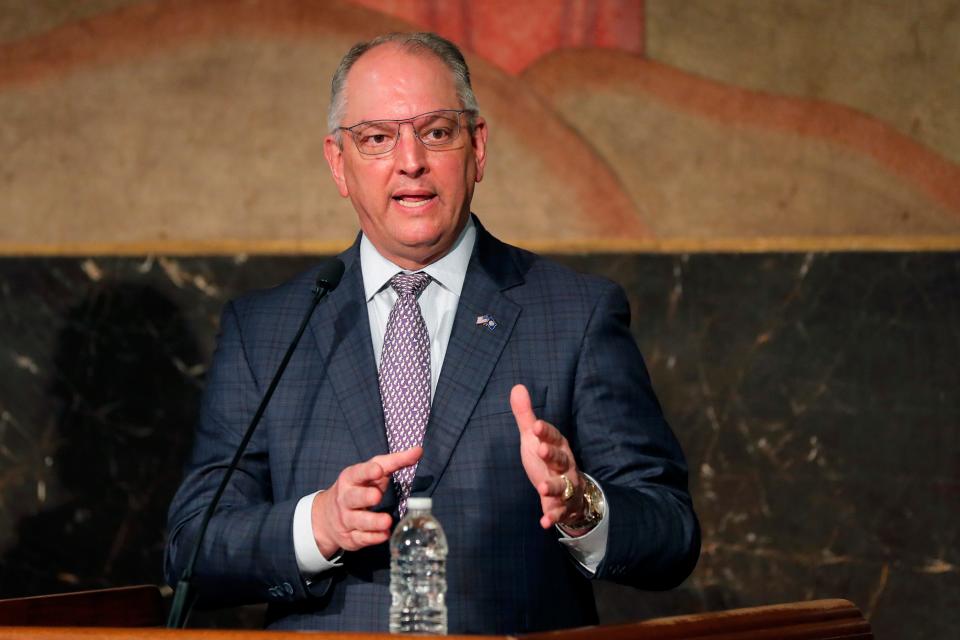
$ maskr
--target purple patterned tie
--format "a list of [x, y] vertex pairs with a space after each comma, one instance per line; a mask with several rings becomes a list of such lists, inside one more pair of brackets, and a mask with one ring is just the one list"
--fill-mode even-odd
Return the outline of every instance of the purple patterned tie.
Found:
[[[391, 453], [421, 445], [429, 417], [431, 400], [430, 344], [426, 326], [421, 313], [417, 298], [430, 282], [430, 276], [421, 272], [410, 274], [398, 273], [389, 283], [399, 296], [390, 313], [385, 333], [379, 373], [379, 381], [388, 441]], [[413, 465], [394, 472], [393, 478], [400, 496], [400, 516], [404, 515], [417, 465]]]

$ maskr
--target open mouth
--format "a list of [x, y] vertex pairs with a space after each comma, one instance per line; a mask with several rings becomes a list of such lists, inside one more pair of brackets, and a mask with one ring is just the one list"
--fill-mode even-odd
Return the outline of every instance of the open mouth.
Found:
[[423, 193], [425, 194], [400, 194], [393, 196], [393, 200], [405, 208], [417, 208], [422, 207], [428, 204], [436, 198], [436, 194]]

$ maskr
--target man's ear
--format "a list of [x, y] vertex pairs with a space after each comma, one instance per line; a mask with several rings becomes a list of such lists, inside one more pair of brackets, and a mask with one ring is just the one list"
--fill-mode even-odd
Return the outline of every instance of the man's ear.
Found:
[[483, 178], [486, 159], [486, 154], [488, 131], [485, 120], [478, 116], [476, 119], [472, 135], [472, 141], [476, 165], [476, 182], [480, 182]]
[[342, 197], [348, 197], [349, 193], [344, 174], [343, 168], [344, 161], [342, 149], [333, 135], [327, 135], [324, 141], [324, 154], [334, 180]]

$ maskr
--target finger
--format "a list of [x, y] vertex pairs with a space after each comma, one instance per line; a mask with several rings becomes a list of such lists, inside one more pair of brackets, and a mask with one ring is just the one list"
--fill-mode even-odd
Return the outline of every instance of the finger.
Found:
[[419, 461], [423, 454], [423, 448], [419, 446], [396, 452], [375, 456], [370, 461], [376, 463], [382, 470], [385, 475], [390, 475], [400, 469], [411, 466]]
[[542, 420], [538, 420], [534, 423], [532, 431], [540, 441], [558, 445], [565, 441], [564, 437], [558, 429], [548, 422]]
[[555, 477], [553, 478], [549, 478], [541, 482], [537, 488], [540, 495], [545, 498], [549, 498], [562, 499], [562, 498], [566, 485], [560, 477]]
[[377, 461], [378, 456], [367, 461], [355, 464], [348, 467], [341, 473], [341, 477], [345, 486], [358, 486], [369, 485], [382, 479], [386, 474], [382, 466]]
[[363, 510], [353, 510], [345, 513], [343, 519], [343, 523], [346, 530], [352, 533], [360, 531], [378, 533], [388, 532], [392, 523], [392, 518], [389, 514], [383, 513], [379, 513]]
[[353, 531], [350, 536], [357, 549], [364, 547], [380, 544], [388, 540], [390, 535], [390, 531], [381, 532], [359, 531]]
[[338, 495], [338, 504], [342, 509], [351, 510], [366, 509], [379, 504], [384, 492], [377, 487], [366, 485], [345, 485], [339, 488]]
[[510, 400], [511, 408], [518, 426], [521, 431], [531, 431], [537, 420], [536, 416], [533, 410], [529, 394], [525, 386], [518, 384], [511, 389]]
[[551, 524], [555, 524], [561, 522], [567, 514], [566, 506], [558, 506], [550, 507], [544, 510], [544, 516]]
[[537, 450], [538, 457], [553, 471], [557, 473], [563, 473], [567, 471], [570, 466], [570, 459], [567, 453], [563, 448], [555, 446], [551, 446], [545, 443], [541, 443]]

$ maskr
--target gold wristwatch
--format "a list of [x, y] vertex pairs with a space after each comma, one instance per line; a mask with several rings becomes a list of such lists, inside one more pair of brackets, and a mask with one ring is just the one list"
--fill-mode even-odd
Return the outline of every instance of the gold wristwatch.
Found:
[[559, 524], [565, 530], [581, 531], [593, 528], [602, 518], [604, 514], [604, 504], [603, 495], [600, 489], [594, 481], [583, 473], [578, 472], [580, 482], [583, 488], [583, 512], [580, 518], [572, 522]]

